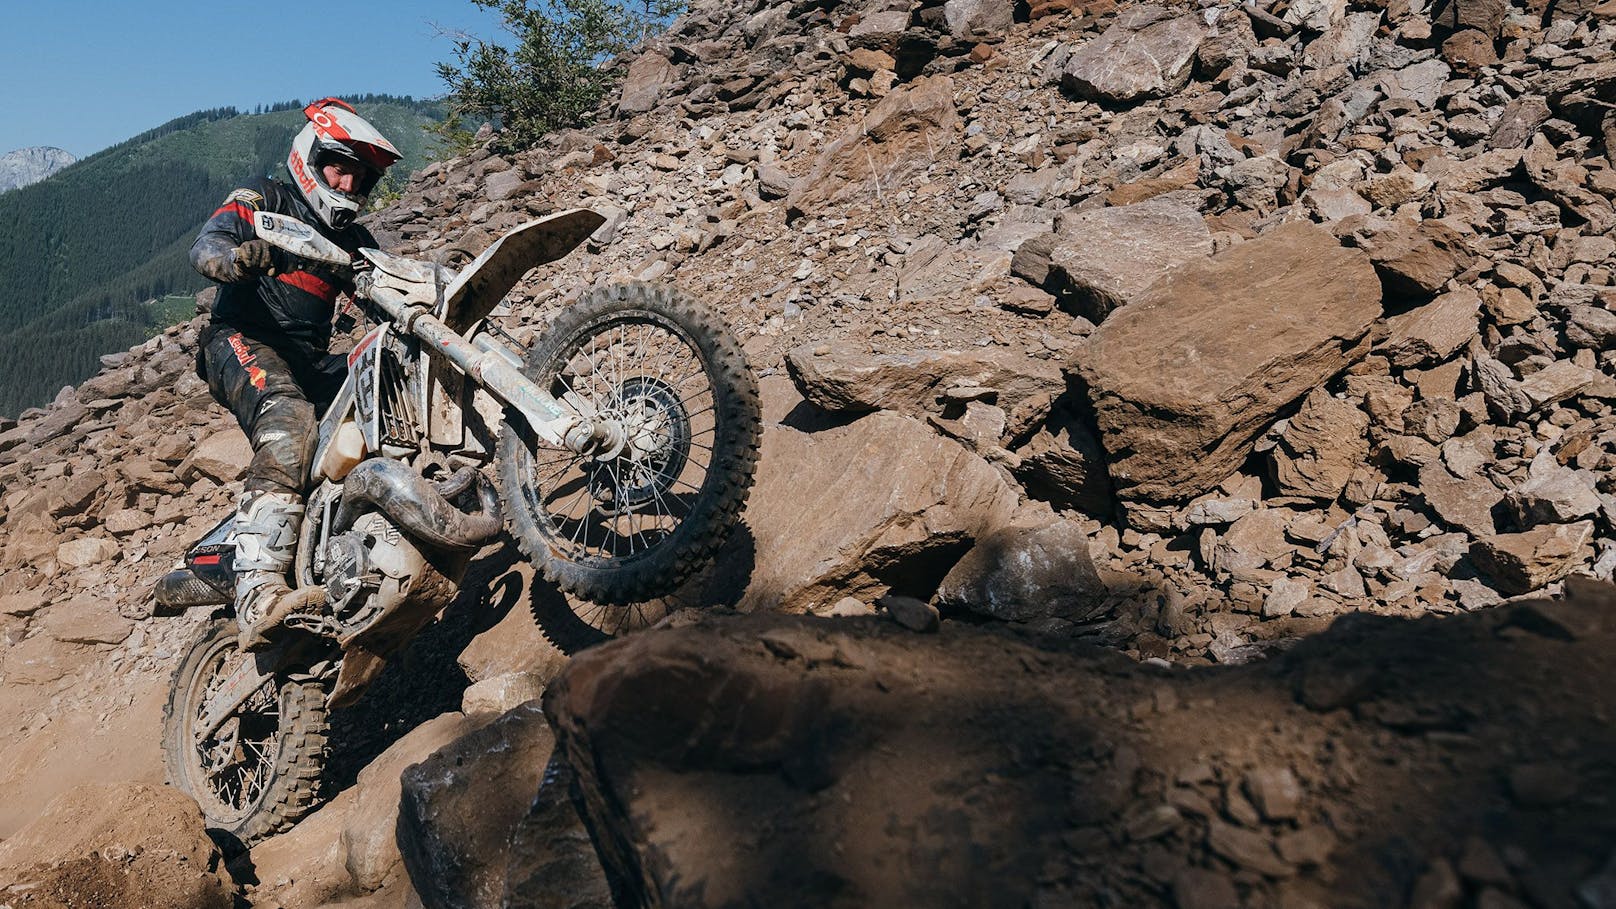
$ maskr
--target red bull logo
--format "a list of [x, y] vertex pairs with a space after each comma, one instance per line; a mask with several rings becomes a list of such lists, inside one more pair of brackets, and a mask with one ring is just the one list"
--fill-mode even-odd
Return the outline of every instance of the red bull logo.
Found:
[[294, 178], [305, 193], [311, 193], [315, 191], [315, 184], [313, 179], [309, 174], [302, 156], [295, 149], [291, 152], [290, 159], [291, 166], [289, 169]]
[[256, 356], [245, 344], [242, 334], [238, 332], [228, 337], [228, 343], [238, 362], [247, 371], [250, 384], [260, 390], [265, 390], [267, 382], [267, 372], [262, 369], [252, 365], [256, 360]]

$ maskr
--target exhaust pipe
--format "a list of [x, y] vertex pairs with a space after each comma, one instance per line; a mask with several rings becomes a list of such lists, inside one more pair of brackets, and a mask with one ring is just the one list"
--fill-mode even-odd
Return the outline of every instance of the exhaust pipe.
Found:
[[[373, 459], [356, 466], [344, 479], [342, 500], [334, 520], [333, 534], [346, 531], [369, 505], [377, 508], [413, 538], [432, 550], [469, 551], [479, 548], [501, 530], [502, 522], [497, 493], [488, 479], [471, 467], [464, 467], [440, 483], [434, 483], [401, 462], [383, 459]], [[475, 512], [464, 512], [449, 502], [448, 497], [457, 495], [471, 485], [476, 487], [478, 507]]]

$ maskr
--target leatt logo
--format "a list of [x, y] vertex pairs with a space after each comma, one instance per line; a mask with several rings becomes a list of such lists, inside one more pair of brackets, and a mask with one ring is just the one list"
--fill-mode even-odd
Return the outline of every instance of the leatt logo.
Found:
[[293, 176], [305, 193], [311, 193], [315, 191], [315, 184], [313, 178], [309, 175], [304, 161], [299, 152], [293, 150], [290, 157], [291, 168], [290, 169]]
[[242, 334], [238, 332], [228, 337], [228, 343], [241, 366], [247, 371], [250, 384], [260, 390], [264, 390], [267, 383], [267, 373], [262, 369], [252, 365], [256, 360], [256, 356], [244, 343]]

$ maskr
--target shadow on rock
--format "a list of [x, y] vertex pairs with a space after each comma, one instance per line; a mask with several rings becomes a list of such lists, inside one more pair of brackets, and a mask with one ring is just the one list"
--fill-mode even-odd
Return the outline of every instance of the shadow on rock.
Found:
[[545, 637], [565, 654], [574, 654], [627, 633], [651, 627], [669, 615], [682, 609], [723, 608], [734, 607], [748, 590], [755, 566], [757, 542], [744, 519], [732, 532], [708, 567], [688, 579], [673, 594], [645, 601], [620, 605], [604, 605], [585, 602], [565, 594], [541, 577], [535, 579], [529, 590], [529, 608], [535, 622]]
[[469, 679], [456, 660], [473, 638], [497, 624], [519, 600], [523, 580], [515, 570], [521, 555], [512, 541], [504, 537], [471, 563], [457, 596], [434, 623], [424, 628], [402, 652], [396, 655], [355, 705], [331, 713], [331, 753], [323, 783], [328, 796], [353, 785], [359, 772], [397, 740], [422, 723], [445, 712], [458, 711]]
[[1616, 790], [1610, 648], [1616, 641], [1616, 587], [1574, 584], [1569, 602], [1538, 601], [1445, 620], [1352, 616], [1277, 658], [1236, 667], [1174, 671], [1066, 640], [950, 624], [937, 634], [915, 635], [876, 619], [829, 620], [771, 615], [717, 616], [596, 648], [573, 662], [544, 698], [560, 749], [579, 776], [580, 802], [621, 905], [1195, 905], [1401, 906], [1418, 895], [1542, 905], [1586, 905], [1616, 881], [1616, 825], [1607, 794]]

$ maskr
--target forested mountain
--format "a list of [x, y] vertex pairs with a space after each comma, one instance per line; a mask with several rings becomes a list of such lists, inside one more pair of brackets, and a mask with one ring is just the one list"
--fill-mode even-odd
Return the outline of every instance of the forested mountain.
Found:
[[[78, 162], [43, 181], [0, 196], [0, 414], [12, 414], [48, 400], [63, 385], [76, 383], [95, 371], [100, 356], [139, 343], [169, 319], [151, 302], [168, 294], [193, 292], [207, 285], [189, 266], [186, 253], [201, 225], [230, 190], [244, 180], [259, 175], [285, 176], [284, 161], [294, 134], [304, 125], [301, 102], [292, 101], [245, 113], [231, 107], [199, 111], [174, 120]], [[401, 149], [405, 160], [392, 171], [388, 182], [402, 182], [410, 171], [424, 164], [434, 137], [423, 128], [441, 115], [436, 104], [380, 94], [346, 98]]]

